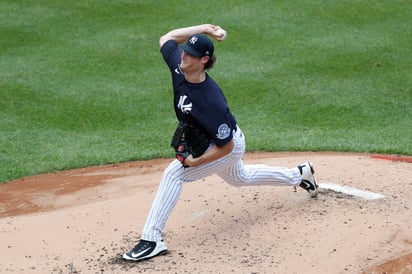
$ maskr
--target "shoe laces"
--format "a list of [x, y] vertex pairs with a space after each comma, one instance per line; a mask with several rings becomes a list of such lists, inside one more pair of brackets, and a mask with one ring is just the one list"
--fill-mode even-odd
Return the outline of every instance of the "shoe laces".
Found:
[[144, 250], [150, 247], [152, 243], [148, 241], [144, 240], [140, 240], [138, 244], [134, 247], [132, 251], [135, 252], [139, 252]]

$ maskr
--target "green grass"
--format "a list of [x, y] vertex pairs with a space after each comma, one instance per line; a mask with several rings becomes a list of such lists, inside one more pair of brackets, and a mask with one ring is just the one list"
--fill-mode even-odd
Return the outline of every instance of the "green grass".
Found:
[[158, 37], [173, 28], [208, 22], [220, 25], [228, 31], [227, 41], [216, 43], [217, 65], [209, 72], [224, 90], [230, 105], [247, 137], [248, 151], [339, 151], [391, 153], [412, 155], [412, 89], [412, 8], [408, 1], [255, 1], [191, 1], [178, 1], [172, 4], [168, 1], [16, 1], [5, 0], [0, 3], [0, 182], [35, 174], [92, 165], [158, 157], [172, 157], [170, 138], [176, 123], [172, 106], [170, 77], [159, 52]]

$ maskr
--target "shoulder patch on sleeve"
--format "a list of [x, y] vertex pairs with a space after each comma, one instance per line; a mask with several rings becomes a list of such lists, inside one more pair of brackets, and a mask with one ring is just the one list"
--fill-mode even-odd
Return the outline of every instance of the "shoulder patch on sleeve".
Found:
[[221, 124], [218, 129], [218, 133], [216, 135], [218, 139], [225, 139], [230, 136], [230, 131], [231, 131], [230, 127], [226, 124]]

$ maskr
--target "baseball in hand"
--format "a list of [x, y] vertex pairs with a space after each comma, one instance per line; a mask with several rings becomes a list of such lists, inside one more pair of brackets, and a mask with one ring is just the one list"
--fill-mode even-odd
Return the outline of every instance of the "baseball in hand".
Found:
[[215, 35], [217, 40], [220, 41], [224, 40], [226, 38], [227, 34], [225, 30], [221, 28], [220, 28], [215, 31]]

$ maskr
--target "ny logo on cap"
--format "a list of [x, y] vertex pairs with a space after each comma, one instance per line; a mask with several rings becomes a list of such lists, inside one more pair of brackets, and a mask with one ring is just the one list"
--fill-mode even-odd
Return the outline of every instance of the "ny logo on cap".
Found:
[[198, 38], [195, 36], [194, 36], [188, 41], [192, 44], [195, 44], [197, 42]]

